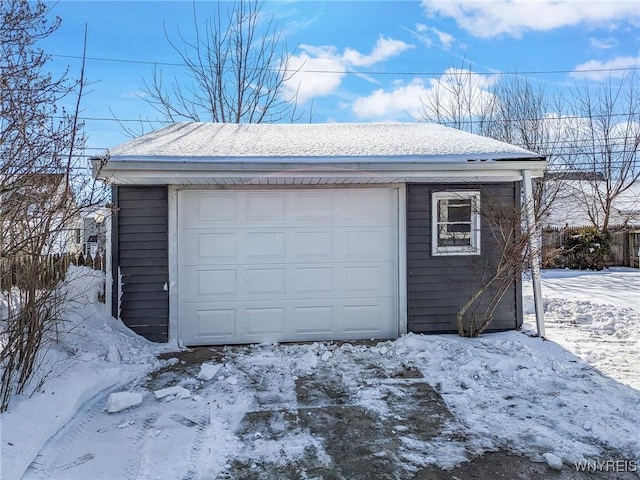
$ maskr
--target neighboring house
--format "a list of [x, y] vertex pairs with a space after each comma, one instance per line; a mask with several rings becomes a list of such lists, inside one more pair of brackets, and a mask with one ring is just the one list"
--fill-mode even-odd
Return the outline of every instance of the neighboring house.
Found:
[[65, 174], [39, 173], [23, 175], [5, 184], [6, 191], [0, 195], [0, 214], [1, 224], [0, 245], [3, 250], [8, 250], [15, 254], [21, 251], [42, 254], [80, 253], [82, 246], [81, 232], [82, 228], [79, 219], [69, 218], [69, 205], [73, 203], [73, 198], [66, 189]]
[[98, 209], [91, 214], [84, 216], [81, 221], [81, 229], [79, 233], [81, 237], [82, 252], [85, 257], [90, 256], [94, 259], [96, 255], [100, 256], [105, 253], [106, 241], [106, 227], [105, 223], [107, 212], [105, 209]]
[[[541, 222], [543, 230], [543, 243], [551, 252], [562, 247], [564, 232], [570, 229], [595, 226], [599, 228], [603, 227], [604, 212], [601, 205], [597, 200], [599, 192], [602, 196], [606, 185], [600, 180], [592, 181], [576, 179], [565, 179], [561, 178], [553, 180], [562, 183], [550, 189], [556, 193], [550, 204], [549, 213]], [[611, 261], [615, 264], [629, 266], [638, 266], [638, 258], [640, 247], [640, 182], [636, 182], [612, 201], [608, 229], [612, 235], [613, 257]]]
[[[536, 154], [508, 144], [437, 125], [421, 123], [359, 124], [222, 124], [190, 123], [172, 125], [114, 148], [103, 157], [93, 159], [94, 174], [112, 185], [111, 269], [113, 276], [112, 313], [135, 331], [157, 342], [175, 338], [185, 345], [388, 338], [407, 332], [439, 333], [456, 331], [456, 313], [482, 279], [480, 269], [495, 250], [491, 235], [473, 207], [498, 202], [519, 206], [522, 178], [541, 176], [547, 163]], [[497, 308], [491, 330], [517, 329], [523, 321], [520, 284], [513, 284]]]

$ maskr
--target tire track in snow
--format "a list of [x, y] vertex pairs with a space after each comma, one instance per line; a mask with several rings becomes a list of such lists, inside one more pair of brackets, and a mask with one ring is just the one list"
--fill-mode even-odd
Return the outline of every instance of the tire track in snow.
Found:
[[49, 439], [25, 473], [22, 480], [39, 479], [46, 480], [55, 478], [60, 472], [70, 470], [87, 462], [94, 458], [91, 451], [75, 459], [65, 458], [73, 445], [85, 432], [87, 427], [102, 410], [99, 406], [105, 404], [107, 397], [118, 388], [114, 387], [98, 394], [83, 404], [69, 422], [53, 436]]
[[[140, 469], [142, 462], [142, 448], [138, 449], [131, 449], [132, 453], [134, 451], [138, 453], [138, 456], [128, 458], [126, 463], [124, 472], [122, 472], [122, 480], [137, 479], [139, 476]], [[139, 430], [133, 442], [133, 447], [144, 441], [155, 424], [159, 417], [159, 413], [154, 409], [147, 414], [142, 423], [142, 426]]]

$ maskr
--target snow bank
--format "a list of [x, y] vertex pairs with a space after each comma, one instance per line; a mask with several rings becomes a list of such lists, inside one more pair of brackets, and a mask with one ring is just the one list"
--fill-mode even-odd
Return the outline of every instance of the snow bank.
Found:
[[34, 376], [29, 393], [44, 382], [30, 397], [26, 395], [13, 397], [8, 412], [0, 414], [0, 422], [2, 426], [2, 442], [0, 453], [2, 460], [2, 478], [20, 478], [47, 440], [51, 437], [73, 417], [82, 405], [103, 391], [126, 384], [158, 366], [157, 353], [168, 347], [160, 347], [135, 334], [121, 323], [106, 313], [104, 305], [98, 301], [98, 295], [103, 292], [104, 274], [86, 267], [78, 267], [71, 265], [57, 293], [64, 299], [60, 310], [61, 321], [54, 336], [47, 339], [47, 347], [43, 349], [40, 365]]

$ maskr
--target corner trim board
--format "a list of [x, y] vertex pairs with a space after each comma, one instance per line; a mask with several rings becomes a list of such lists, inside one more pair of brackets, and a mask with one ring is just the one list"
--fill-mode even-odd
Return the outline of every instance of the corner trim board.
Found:
[[168, 340], [171, 341], [175, 340], [179, 343], [178, 300], [178, 249], [178, 187], [174, 185], [169, 185], [167, 190], [168, 202], [168, 235], [169, 299], [169, 325], [168, 332], [169, 336]]
[[397, 306], [398, 330], [399, 336], [408, 333], [408, 309], [407, 284], [408, 280], [407, 273], [407, 192], [406, 183], [397, 185], [397, 245], [398, 261], [397, 268], [398, 272], [397, 287], [398, 291]]

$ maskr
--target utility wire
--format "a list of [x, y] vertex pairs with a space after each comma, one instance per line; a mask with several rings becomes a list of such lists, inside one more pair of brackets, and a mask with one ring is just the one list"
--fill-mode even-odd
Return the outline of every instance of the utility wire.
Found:
[[[456, 71], [455, 75], [464, 75], [468, 76], [489, 75], [511, 75], [515, 76], [548, 74], [585, 73], [611, 72], [622, 71], [633, 71], [640, 70], [640, 66], [636, 67], [610, 68], [570, 70], [549, 70], [510, 72], [486, 73], [466, 71]], [[403, 71], [391, 72], [348, 70], [327, 70], [307, 69], [301, 68], [295, 72], [309, 73], [332, 74], [397, 75], [401, 76], [410, 75], [421, 75], [440, 76], [449, 74], [445, 71]], [[104, 57], [86, 57], [86, 60], [119, 63], [166, 66], [185, 67], [188, 66], [183, 63], [165, 62], [123, 59]], [[76, 55], [48, 54], [52, 57], [74, 59], [82, 59], [82, 57]], [[279, 71], [279, 69], [270, 69], [274, 71]]]

